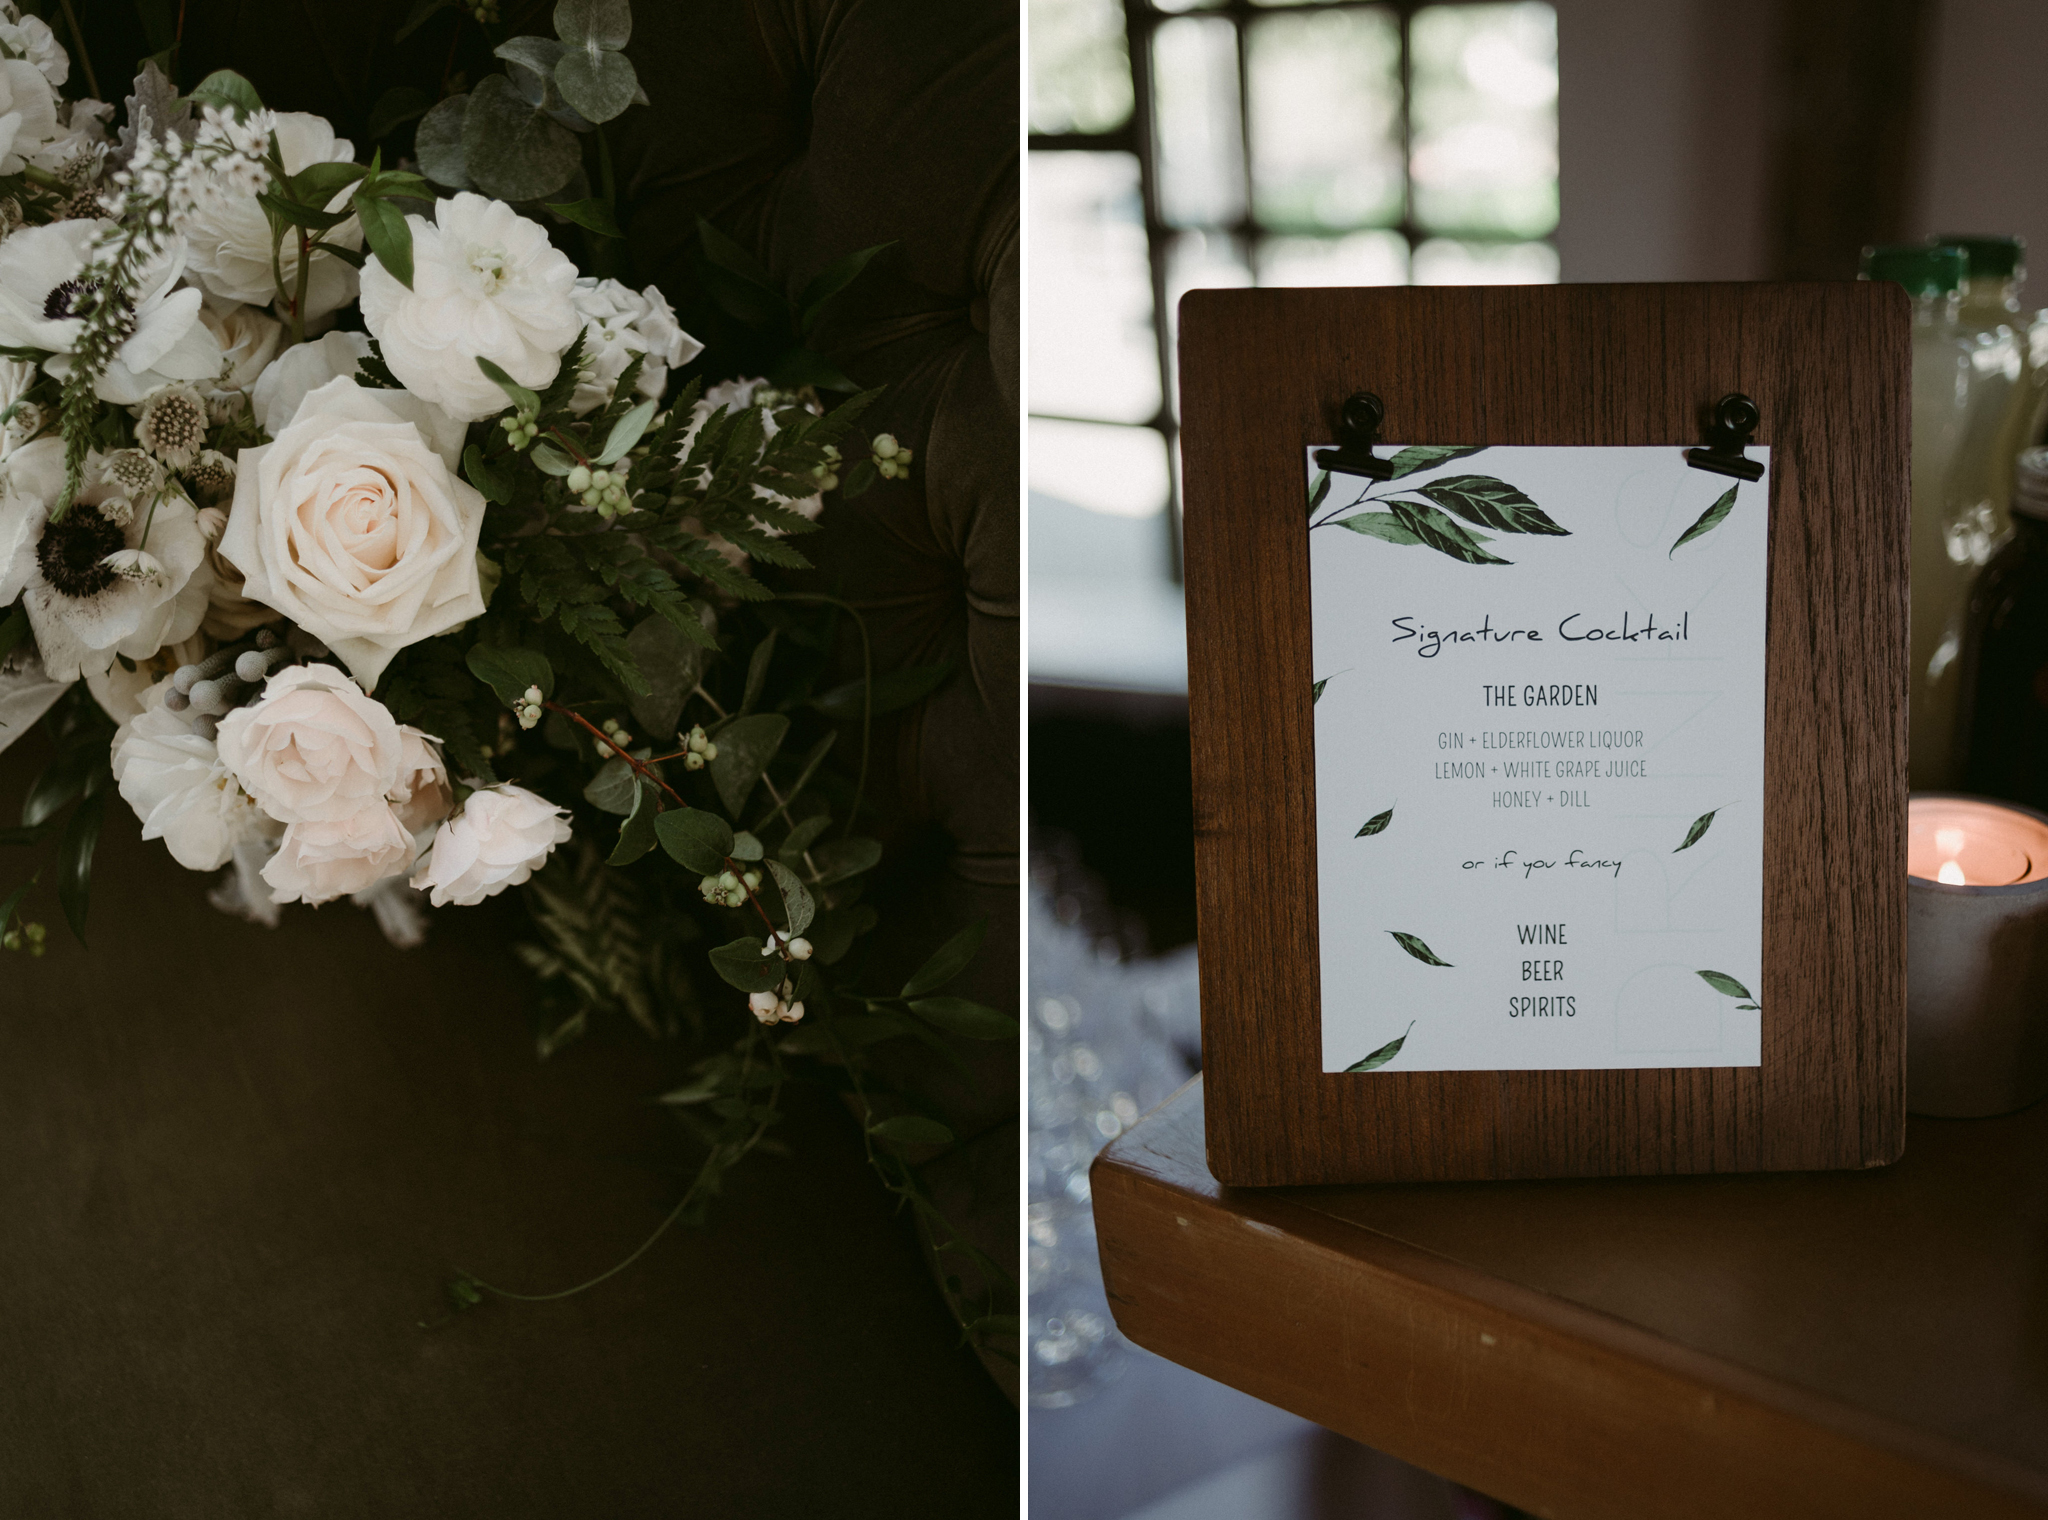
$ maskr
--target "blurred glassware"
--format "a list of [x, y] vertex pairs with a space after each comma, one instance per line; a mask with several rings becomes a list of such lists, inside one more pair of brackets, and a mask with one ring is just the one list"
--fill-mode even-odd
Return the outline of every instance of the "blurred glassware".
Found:
[[1971, 596], [1964, 667], [1966, 741], [1961, 759], [1963, 790], [2048, 810], [2048, 448], [2032, 447], [2019, 454], [2011, 502], [2012, 534], [1975, 581]]
[[1033, 1406], [1059, 1409], [1082, 1401], [1122, 1371], [1126, 1346], [1116, 1330], [1104, 1295], [1090, 1201], [1088, 1169], [1098, 1151], [1186, 1080], [1193, 1068], [1182, 1047], [1199, 1024], [1194, 949], [1155, 959], [1138, 957], [1144, 934], [1133, 920], [1112, 928], [1116, 916], [1067, 841], [1035, 833], [1033, 843], [1029, 963], [1027, 1204], [1029, 1397]]

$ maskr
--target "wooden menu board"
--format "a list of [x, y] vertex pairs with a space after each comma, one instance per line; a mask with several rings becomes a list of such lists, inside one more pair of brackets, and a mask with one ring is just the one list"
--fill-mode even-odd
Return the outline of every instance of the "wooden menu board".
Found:
[[[1848, 283], [1202, 291], [1183, 299], [1180, 330], [1187, 600], [1209, 1163], [1231, 1185], [1869, 1167], [1898, 1159], [1904, 1138], [1905, 765], [1910, 315], [1898, 286]], [[1739, 846], [1748, 827], [1753, 963], [1674, 962], [1695, 1001], [1726, 993], [1724, 1021], [1749, 1020], [1747, 1038], [1687, 1056], [1546, 1057], [1531, 1023], [1478, 1025], [1450, 1055], [1448, 989], [1472, 987], [1475, 962], [1398, 922], [1356, 926], [1384, 970], [1325, 985], [1339, 945], [1318, 911], [1337, 886], [1318, 862], [1317, 670], [1305, 451], [1337, 441], [1338, 407], [1360, 389], [1384, 399], [1381, 455], [1446, 456], [1408, 505], [1328, 537], [1375, 555], [1354, 599], [1362, 607], [1443, 567], [1431, 548], [1469, 560], [1485, 586], [1559, 586], [1542, 555], [1599, 552], [1600, 513], [1547, 515], [1526, 496], [1470, 469], [1494, 457], [1538, 479], [1548, 450], [1576, 449], [1595, 464], [1639, 456], [1685, 490], [1681, 450], [1700, 443], [1716, 400], [1739, 391], [1761, 410], [1750, 453], [1770, 467], [1733, 518], [1726, 498], [1643, 564], [1697, 568], [1742, 549], [1723, 517], [1753, 535], [1752, 708], [1762, 745], [1757, 797], [1722, 811], [1713, 847]], [[1325, 1013], [1410, 1032], [1346, 1071], [1326, 1051]], [[1406, 851], [1430, 850], [1429, 814], [1394, 809]], [[1666, 751], [1691, 754], [1723, 741], [1694, 729]], [[1488, 1028], [1518, 1052], [1486, 1070]], [[1695, 496], [1730, 484], [1700, 473]], [[1564, 660], [1554, 631], [1543, 658]]]

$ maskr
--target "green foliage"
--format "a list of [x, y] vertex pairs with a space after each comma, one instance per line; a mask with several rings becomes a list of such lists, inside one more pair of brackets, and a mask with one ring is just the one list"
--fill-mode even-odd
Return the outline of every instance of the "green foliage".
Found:
[[567, 847], [525, 885], [524, 894], [531, 917], [544, 942], [516, 945], [516, 953], [543, 983], [563, 983], [583, 1006], [607, 1013], [625, 1013], [650, 1034], [662, 1034], [650, 989], [651, 960], [639, 902], [625, 872], [605, 864], [595, 847], [585, 843]]

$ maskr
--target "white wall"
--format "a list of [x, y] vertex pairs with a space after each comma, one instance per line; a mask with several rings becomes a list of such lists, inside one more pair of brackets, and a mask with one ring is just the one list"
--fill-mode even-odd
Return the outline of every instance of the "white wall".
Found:
[[2035, 305], [2048, 299], [2048, 70], [2048, 4], [2040, 0], [1946, 0], [1940, 8], [1929, 58], [1913, 234], [2017, 232], [2027, 238], [2037, 276], [2034, 282]]
[[1776, 59], [1776, 21], [1773, 0], [1554, 0], [1559, 24], [1561, 209], [1559, 239], [1562, 279], [1573, 282], [1761, 279], [1770, 272], [1767, 228], [1773, 123], [1768, 117]]

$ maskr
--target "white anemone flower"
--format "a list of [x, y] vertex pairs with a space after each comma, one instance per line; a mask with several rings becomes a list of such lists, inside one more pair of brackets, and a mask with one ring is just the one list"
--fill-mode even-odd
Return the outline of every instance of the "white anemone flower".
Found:
[[[0, 345], [41, 350], [55, 355], [44, 367], [60, 379], [70, 372], [71, 355], [85, 324], [77, 309], [91, 298], [80, 277], [95, 239], [111, 222], [75, 219], [20, 230], [0, 241]], [[176, 286], [185, 266], [183, 241], [173, 238], [162, 255], [145, 271], [135, 289], [126, 293], [125, 336], [95, 391], [102, 400], [134, 406], [171, 382], [213, 380], [223, 362], [219, 342], [200, 320], [201, 292]]]
[[88, 459], [87, 485], [63, 520], [52, 524], [48, 514], [61, 493], [65, 476], [62, 439], [39, 439], [14, 451], [0, 468], [0, 606], [21, 597], [46, 670], [52, 680], [69, 680], [125, 657], [132, 661], [146, 660], [164, 646], [193, 636], [205, 615], [212, 578], [195, 509], [181, 494], [167, 494], [146, 510], [138, 506], [124, 527], [100, 513], [99, 503], [117, 493], [103, 481], [97, 457]]

